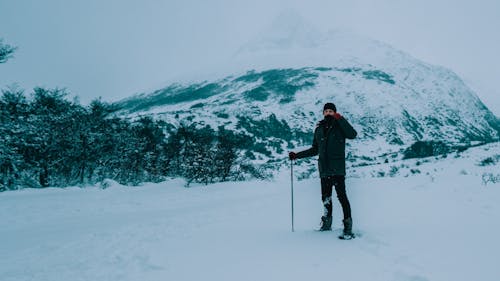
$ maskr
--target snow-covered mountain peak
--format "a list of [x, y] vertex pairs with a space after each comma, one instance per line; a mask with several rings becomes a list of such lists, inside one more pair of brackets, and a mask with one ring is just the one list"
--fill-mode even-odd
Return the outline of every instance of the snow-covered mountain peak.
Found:
[[297, 48], [313, 48], [319, 46], [324, 43], [325, 35], [315, 26], [311, 23], [307, 21], [297, 12], [293, 10], [288, 10], [279, 15], [265, 28], [260, 32], [258, 36], [250, 41], [239, 49], [238, 53], [266, 51], [273, 50], [287, 50]]
[[339, 29], [322, 30], [302, 17], [298, 12], [292, 10], [280, 14], [255, 37], [239, 48], [227, 64], [223, 64], [222, 68], [230, 70], [232, 74], [252, 69], [257, 70], [291, 67], [295, 68], [302, 67], [333, 65], [350, 67], [364, 65], [376, 65], [384, 70], [398, 70], [402, 68], [408, 68], [408, 64], [416, 60], [407, 54], [396, 49], [389, 45], [353, 32]]

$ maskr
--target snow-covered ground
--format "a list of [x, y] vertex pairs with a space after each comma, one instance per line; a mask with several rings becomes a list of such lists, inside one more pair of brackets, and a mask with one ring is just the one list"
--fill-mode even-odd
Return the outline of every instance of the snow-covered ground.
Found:
[[[348, 242], [335, 238], [341, 230], [341, 210], [336, 200], [334, 207], [334, 232], [315, 232], [322, 211], [318, 178], [295, 182], [295, 232], [291, 232], [289, 171], [284, 170], [274, 181], [233, 182], [185, 188], [182, 181], [175, 180], [133, 188], [112, 184], [107, 190], [96, 187], [15, 191], [0, 193], [0, 277], [1, 281], [22, 280], [173, 280], [364, 280], [433, 281], [466, 280], [497, 281], [500, 277], [498, 262], [500, 255], [500, 182], [483, 185], [483, 173], [500, 174], [499, 165], [477, 166], [479, 160], [499, 153], [499, 143], [467, 150], [460, 158], [449, 157], [419, 164], [420, 173], [411, 173], [406, 177], [404, 168], [394, 177], [372, 177], [368, 170], [385, 170], [391, 163], [375, 167], [363, 167], [366, 171], [356, 171], [357, 177], [347, 178], [348, 193], [353, 211], [354, 229], [361, 237]], [[415, 163], [416, 159], [400, 163]]]

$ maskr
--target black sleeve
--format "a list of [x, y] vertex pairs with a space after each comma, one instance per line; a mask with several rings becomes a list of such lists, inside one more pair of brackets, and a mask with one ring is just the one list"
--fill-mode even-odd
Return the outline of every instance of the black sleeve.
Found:
[[338, 121], [339, 126], [346, 138], [351, 139], [352, 139], [356, 138], [357, 134], [356, 130], [352, 127], [348, 121], [343, 117], [341, 117]]
[[297, 153], [297, 159], [310, 157], [318, 155], [318, 148], [317, 135], [315, 130], [313, 141], [311, 148], [308, 149]]

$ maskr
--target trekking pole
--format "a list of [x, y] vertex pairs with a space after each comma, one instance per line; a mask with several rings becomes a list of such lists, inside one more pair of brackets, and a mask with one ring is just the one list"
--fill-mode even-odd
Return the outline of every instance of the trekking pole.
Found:
[[294, 232], [294, 199], [293, 182], [293, 160], [290, 160], [291, 170], [291, 210], [292, 228], [292, 232]]

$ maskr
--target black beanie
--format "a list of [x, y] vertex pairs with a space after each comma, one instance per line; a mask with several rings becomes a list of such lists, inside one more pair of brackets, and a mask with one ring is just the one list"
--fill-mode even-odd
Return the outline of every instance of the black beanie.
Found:
[[331, 103], [326, 103], [324, 106], [323, 111], [328, 110], [326, 109], [330, 109], [334, 111], [335, 112], [336, 112], [336, 108], [335, 104]]

